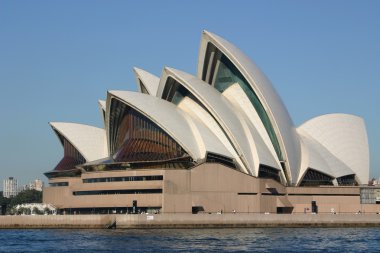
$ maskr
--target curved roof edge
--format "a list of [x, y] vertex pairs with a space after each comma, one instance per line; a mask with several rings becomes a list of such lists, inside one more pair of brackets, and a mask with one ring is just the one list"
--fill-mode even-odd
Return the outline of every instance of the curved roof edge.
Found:
[[134, 67], [133, 70], [135, 74], [136, 78], [136, 80], [139, 92], [144, 93], [143, 88], [142, 90], [141, 83], [142, 83], [149, 94], [149, 95], [156, 96], [160, 80], [159, 77], [156, 76], [144, 70]]
[[316, 117], [306, 122], [299, 127], [299, 129], [305, 132], [326, 148], [328, 151], [344, 163], [356, 174], [360, 184], [364, 184], [368, 182], [369, 176], [369, 150], [367, 133], [364, 121], [362, 118], [354, 115], [335, 113], [337, 114], [328, 114]]
[[245, 123], [237, 115], [238, 113], [230, 103], [223, 95], [208, 84], [195, 76], [182, 71], [171, 68], [165, 67], [161, 78], [160, 85], [157, 95], [158, 96], [162, 97], [168, 76], [176, 80], [195, 96], [216, 120], [223, 130], [243, 162], [244, 164], [246, 173], [257, 175], [258, 161], [254, 159], [254, 150], [250, 142], [247, 138], [246, 134], [252, 134], [247, 132], [247, 127], [245, 127]]
[[101, 116], [103, 124], [104, 129], [105, 128], [106, 122], [106, 117], [105, 119], [106, 113], [106, 101], [102, 100], [98, 100], [99, 109]]
[[49, 123], [53, 130], [60, 134], [73, 145], [84, 158], [88, 161], [92, 161], [100, 159], [108, 156], [106, 145], [106, 134], [104, 129], [91, 126], [83, 124], [74, 123], [58, 122], [51, 122]]
[[301, 166], [300, 173], [297, 184], [300, 184], [305, 173], [310, 168], [330, 176], [334, 178], [338, 178], [344, 176], [355, 174], [355, 172], [320, 143], [301, 129], [298, 130], [303, 145], [302, 146], [303, 149]]
[[[118, 99], [147, 117], [175, 140], [195, 161], [199, 161], [205, 158], [206, 152], [211, 150], [205, 150], [211, 143], [215, 143], [217, 137], [209, 135], [211, 134], [203, 127], [201, 122], [196, 122], [173, 104], [159, 98], [145, 94], [128, 91], [109, 91], [108, 94], [107, 103], [110, 103], [112, 98]], [[222, 155], [231, 157], [231, 154], [226, 150], [218, 148], [218, 152], [222, 150]]]
[[265, 75], [243, 52], [228, 41], [214, 34], [207, 31], [203, 31], [199, 53], [197, 73], [198, 77], [202, 78], [203, 67], [208, 43], [210, 42], [220, 50], [238, 69], [247, 80], [259, 98], [269, 117], [270, 118], [277, 136], [281, 145], [287, 167], [287, 173], [293, 183], [296, 183], [298, 175], [298, 171], [301, 161], [301, 148], [297, 133], [291, 118], [282, 100], [277, 93], [269, 80]]
[[208, 141], [203, 141], [203, 143], [207, 152], [211, 152], [217, 154], [229, 154], [230, 158], [235, 159], [235, 165], [240, 169], [244, 168], [244, 165], [229, 141], [220, 127], [215, 120], [204, 108], [191, 98], [185, 97], [177, 104], [177, 108], [181, 109], [184, 113], [186, 115], [192, 118], [194, 122], [196, 122], [198, 127], [204, 128], [203, 132], [209, 133], [206, 135], [202, 134], [202, 138]]
[[248, 123], [250, 130], [251, 128], [252, 135], [255, 141], [256, 151], [258, 154], [260, 164], [266, 165], [279, 170], [284, 173], [281, 166], [280, 162], [277, 156], [268, 134], [257, 112], [245, 94], [242, 88], [236, 83], [227, 88], [222, 94], [243, 116], [244, 114], [244, 120]]
[[98, 105], [99, 103], [100, 109], [102, 109], [104, 111], [106, 111], [106, 101], [104, 100], [98, 100]]

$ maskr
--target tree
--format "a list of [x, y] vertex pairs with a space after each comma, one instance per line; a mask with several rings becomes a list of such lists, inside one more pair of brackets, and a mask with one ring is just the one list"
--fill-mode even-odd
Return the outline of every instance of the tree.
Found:
[[2, 214], [2, 215], [6, 214], [6, 212], [10, 203], [11, 200], [9, 198], [3, 197], [1, 194], [0, 199], [0, 214]]
[[19, 207], [17, 210], [16, 214], [21, 215], [26, 213], [26, 208], [22, 207]]
[[34, 190], [25, 190], [21, 192], [16, 196], [12, 198], [11, 198], [10, 202], [9, 207], [12, 207], [20, 204], [31, 203], [42, 203], [42, 192]]
[[36, 215], [40, 215], [43, 214], [43, 210], [42, 212], [39, 208], [35, 207], [34, 207], [32, 211], [32, 213]]

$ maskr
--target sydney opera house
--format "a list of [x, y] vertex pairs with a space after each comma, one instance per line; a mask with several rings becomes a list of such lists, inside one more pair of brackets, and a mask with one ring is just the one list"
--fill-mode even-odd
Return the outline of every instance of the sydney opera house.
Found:
[[55, 205], [62, 213], [109, 213], [152, 212], [173, 213], [222, 212], [283, 213], [312, 212], [374, 212], [378, 209], [371, 194], [362, 187], [369, 180], [369, 152], [367, 135], [364, 121], [359, 117], [346, 114], [328, 114], [311, 119], [299, 126], [295, 126], [284, 104], [268, 79], [248, 57], [228, 41], [212, 33], [203, 31], [201, 41], [196, 76], [165, 66], [160, 78], [141, 69], [134, 68], [138, 92], [108, 90], [106, 101], [99, 100], [99, 107], [104, 124], [102, 128], [82, 124], [55, 122], [49, 123], [64, 148], [64, 157], [53, 170], [45, 173], [49, 180], [49, 187], [44, 189], [44, 202]]

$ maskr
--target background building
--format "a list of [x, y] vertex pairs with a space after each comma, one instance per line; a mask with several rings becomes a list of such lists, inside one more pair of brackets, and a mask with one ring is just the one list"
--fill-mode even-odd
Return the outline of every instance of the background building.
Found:
[[18, 186], [17, 179], [13, 178], [14, 177], [9, 177], [9, 178], [4, 180], [3, 183], [3, 196], [7, 198], [13, 197], [17, 195], [18, 193]]
[[43, 185], [44, 187], [43, 181], [40, 179], [35, 179], [35, 180], [29, 183], [29, 190], [31, 190], [42, 191], [43, 189]]
[[44, 184], [42, 180], [40, 179], [36, 179], [30, 182], [31, 183], [26, 184], [21, 187], [20, 186], [20, 191], [26, 190], [30, 190], [43, 191], [43, 188]]

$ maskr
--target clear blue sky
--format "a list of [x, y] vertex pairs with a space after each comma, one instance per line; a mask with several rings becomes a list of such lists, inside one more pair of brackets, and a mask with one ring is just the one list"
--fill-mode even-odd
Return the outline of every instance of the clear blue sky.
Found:
[[336, 112], [355, 114], [364, 118], [367, 125], [371, 155], [371, 176], [380, 177], [380, 1], [211, 1], [8, 1], [0, 0], [0, 180], [14, 175], [22, 184], [36, 178], [44, 178], [43, 173], [54, 168], [63, 155], [63, 150], [57, 138], [48, 125], [48, 121], [67, 121], [101, 126], [97, 100], [105, 98], [107, 90], [114, 89], [136, 90], [132, 66], [138, 66], [159, 76], [164, 66], [169, 66], [195, 74], [201, 32], [204, 28], [231, 41], [256, 62], [270, 79], [285, 103], [296, 125], [318, 115]]

